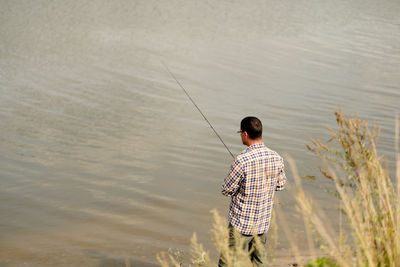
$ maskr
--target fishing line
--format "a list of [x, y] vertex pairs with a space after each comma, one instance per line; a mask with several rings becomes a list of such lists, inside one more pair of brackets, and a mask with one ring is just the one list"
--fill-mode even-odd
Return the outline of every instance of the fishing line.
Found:
[[162, 61], [161, 62], [173, 78], [182, 89], [189, 99], [197, 109], [209, 125], [216, 135], [220, 140], [232, 157], [233, 158], [235, 158], [225, 143], [212, 125], [203, 113], [195, 102], [184, 87], [178, 80], [175, 76], [170, 70], [166, 64]]

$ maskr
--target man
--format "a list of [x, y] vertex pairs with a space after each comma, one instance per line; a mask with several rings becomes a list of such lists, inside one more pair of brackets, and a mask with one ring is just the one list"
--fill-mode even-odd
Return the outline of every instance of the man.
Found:
[[[240, 133], [243, 144], [249, 147], [236, 157], [226, 178], [222, 186], [222, 194], [231, 197], [231, 202], [229, 210], [229, 237], [230, 247], [234, 247], [234, 242], [235, 232], [243, 237], [245, 249], [249, 251], [250, 255], [250, 259], [255, 266], [263, 266], [266, 264], [263, 256], [265, 248], [266, 236], [270, 222], [273, 203], [274, 192], [283, 190], [286, 182], [283, 159], [278, 153], [266, 147], [263, 142], [262, 137], [262, 123], [257, 117], [246, 117], [241, 122], [239, 134]], [[218, 266], [227, 266], [225, 257], [222, 254]], [[262, 247], [256, 245], [256, 240], [257, 236], [261, 242]]]

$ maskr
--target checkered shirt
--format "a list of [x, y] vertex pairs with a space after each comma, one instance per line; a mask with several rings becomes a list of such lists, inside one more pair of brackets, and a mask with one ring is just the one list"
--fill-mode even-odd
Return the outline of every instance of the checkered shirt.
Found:
[[229, 210], [229, 222], [241, 233], [245, 235], [260, 234], [267, 232], [269, 227], [273, 204], [273, 199], [275, 191], [283, 190], [286, 179], [283, 158], [276, 152], [269, 149], [262, 143], [258, 143], [250, 146], [237, 156], [235, 160], [232, 164], [229, 172], [222, 186], [222, 194], [226, 196], [231, 196], [231, 202]]

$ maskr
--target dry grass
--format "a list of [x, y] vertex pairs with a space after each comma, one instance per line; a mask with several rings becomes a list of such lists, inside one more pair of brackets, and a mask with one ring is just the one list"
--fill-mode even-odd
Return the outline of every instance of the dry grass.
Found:
[[[249, 252], [242, 249], [244, 241], [241, 237], [242, 236], [235, 231], [235, 247], [229, 247], [229, 232], [226, 220], [217, 213], [216, 209], [212, 210], [214, 221], [212, 232], [213, 239], [216, 251], [224, 255], [224, 257], [228, 266], [237, 267], [252, 266], [249, 256], [252, 251]], [[162, 267], [167, 267], [172, 266], [176, 267], [181, 266], [191, 266], [214, 267], [218, 265], [218, 261], [212, 261], [210, 257], [209, 252], [204, 249], [203, 245], [198, 242], [196, 233], [194, 233], [191, 239], [190, 262], [185, 264], [182, 259], [180, 259], [173, 253], [160, 252], [157, 256], [157, 259]], [[274, 251], [273, 245], [276, 244], [276, 228], [274, 219], [271, 220], [270, 235], [271, 245], [268, 250], [271, 252], [266, 261], [273, 263], [273, 253], [270, 251]]]
[[[326, 251], [339, 266], [400, 266], [400, 212], [399, 159], [397, 155], [397, 173], [396, 177], [397, 189], [393, 185], [389, 175], [387, 165], [382, 157], [377, 153], [376, 144], [379, 138], [379, 130], [374, 126], [369, 128], [366, 120], [362, 120], [356, 117], [351, 118], [340, 111], [335, 112], [338, 128], [337, 130], [330, 129], [332, 136], [330, 141], [334, 141], [340, 146], [340, 150], [336, 150], [317, 140], [312, 140], [313, 145], [307, 145], [308, 149], [320, 157], [325, 167], [321, 169], [321, 173], [333, 182], [346, 220], [350, 227], [351, 238], [336, 238], [334, 233], [329, 230], [329, 218], [324, 218], [315, 211], [315, 206], [311, 198], [307, 196], [301, 185], [301, 181], [292, 162], [297, 187], [296, 198], [299, 208], [303, 215], [315, 228], [320, 237], [325, 241]], [[398, 136], [398, 126], [396, 126], [396, 136]], [[396, 149], [399, 144], [396, 138]]]

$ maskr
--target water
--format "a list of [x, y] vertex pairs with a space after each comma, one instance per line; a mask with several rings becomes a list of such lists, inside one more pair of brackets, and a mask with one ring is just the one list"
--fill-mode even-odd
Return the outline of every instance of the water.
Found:
[[[333, 110], [341, 106], [345, 112], [375, 121], [382, 129], [379, 151], [388, 157], [390, 167], [393, 172], [395, 114], [399, 112], [400, 92], [400, 35], [399, 2], [395, 0], [377, 1], [253, 1], [143, 1], [2, 1], [0, 11], [0, 200], [0, 266], [104, 266], [154, 266], [156, 252], [170, 248], [186, 250], [192, 233], [197, 231], [200, 241], [212, 249], [210, 230], [212, 224], [211, 209], [216, 207], [222, 215], [227, 213], [229, 200], [220, 195], [220, 186], [231, 162], [230, 155], [160, 62], [165, 62], [188, 91], [235, 154], [244, 149], [237, 134], [240, 120], [247, 115], [257, 115], [265, 125], [264, 141], [270, 147], [295, 159], [301, 174], [318, 175], [318, 162], [304, 147], [310, 136], [326, 141], [330, 136], [325, 126], [334, 126]], [[290, 195], [287, 191], [278, 194], [279, 205], [294, 230], [301, 225]], [[338, 216], [331, 200], [314, 182], [305, 186], [318, 200], [330, 217]], [[281, 259], [291, 254], [289, 244], [281, 230], [277, 254]], [[288, 167], [289, 184], [293, 181]]]

